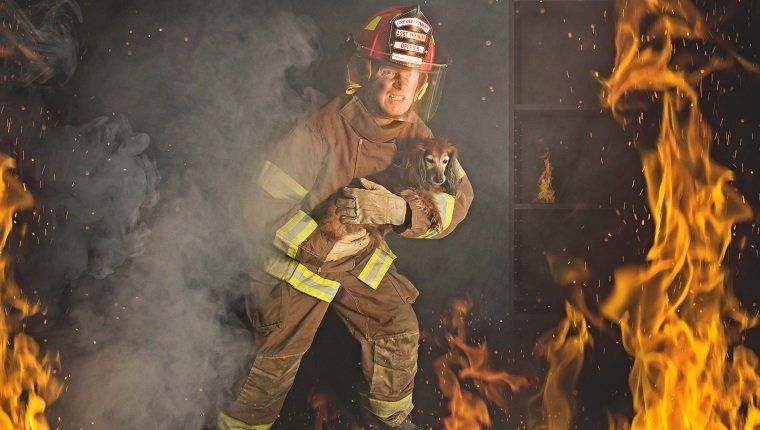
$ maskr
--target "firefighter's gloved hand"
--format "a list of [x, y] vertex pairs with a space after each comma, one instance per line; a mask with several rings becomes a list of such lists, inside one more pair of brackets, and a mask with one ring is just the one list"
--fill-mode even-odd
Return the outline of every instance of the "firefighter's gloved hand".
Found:
[[355, 233], [350, 233], [336, 242], [331, 250], [326, 256], [325, 261], [335, 261], [340, 260], [346, 257], [356, 255], [369, 245], [370, 241], [370, 235], [363, 227], [361, 230]]
[[364, 188], [344, 188], [343, 193], [344, 197], [336, 200], [336, 212], [343, 224], [381, 224], [402, 225], [405, 220], [407, 204], [404, 199], [392, 193], [382, 186], [362, 177], [359, 181]]

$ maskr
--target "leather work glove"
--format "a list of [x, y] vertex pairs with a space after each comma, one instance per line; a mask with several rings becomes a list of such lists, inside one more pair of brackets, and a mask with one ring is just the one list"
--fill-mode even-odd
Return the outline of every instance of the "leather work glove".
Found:
[[381, 224], [402, 225], [405, 220], [407, 203], [404, 199], [392, 193], [382, 186], [362, 177], [359, 181], [364, 188], [343, 188], [344, 197], [336, 200], [336, 212], [343, 224]]
[[346, 235], [336, 242], [331, 250], [325, 258], [325, 261], [335, 261], [340, 260], [346, 257], [356, 255], [369, 245], [370, 241], [370, 235], [363, 227], [360, 231]]

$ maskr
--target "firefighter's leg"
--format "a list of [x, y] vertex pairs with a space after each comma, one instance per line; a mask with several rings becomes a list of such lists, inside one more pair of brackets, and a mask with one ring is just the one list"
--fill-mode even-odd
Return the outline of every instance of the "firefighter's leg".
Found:
[[315, 333], [328, 307], [327, 303], [300, 292], [282, 282], [262, 277], [261, 280], [252, 280], [251, 285], [252, 293], [247, 301], [248, 315], [254, 328], [257, 348], [255, 357], [248, 374], [243, 380], [234, 394], [234, 398], [219, 419], [219, 430], [267, 430], [276, 420], [286, 396], [294, 381], [302, 357], [311, 344]]
[[414, 286], [392, 267], [375, 291], [348, 273], [340, 281], [343, 286], [333, 302], [333, 306], [352, 334], [361, 343], [362, 355], [362, 369], [365, 382], [361, 395], [364, 408], [378, 419], [391, 427], [395, 427], [404, 422], [412, 409], [412, 395], [414, 380], [417, 368], [417, 357], [419, 333], [417, 318], [411, 305], [419, 294]]

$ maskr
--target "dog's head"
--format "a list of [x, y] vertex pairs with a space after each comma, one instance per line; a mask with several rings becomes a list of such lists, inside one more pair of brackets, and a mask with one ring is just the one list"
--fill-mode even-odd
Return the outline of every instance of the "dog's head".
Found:
[[459, 181], [457, 176], [456, 167], [457, 149], [443, 138], [427, 138], [414, 141], [406, 147], [402, 157], [402, 174], [408, 185], [422, 189], [439, 191], [445, 191], [454, 195]]

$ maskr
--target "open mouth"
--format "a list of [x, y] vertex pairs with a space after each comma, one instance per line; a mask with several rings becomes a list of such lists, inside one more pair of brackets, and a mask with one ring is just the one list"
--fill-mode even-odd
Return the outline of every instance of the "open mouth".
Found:
[[389, 95], [389, 99], [393, 101], [404, 101], [405, 97], [406, 96], [400, 95]]

